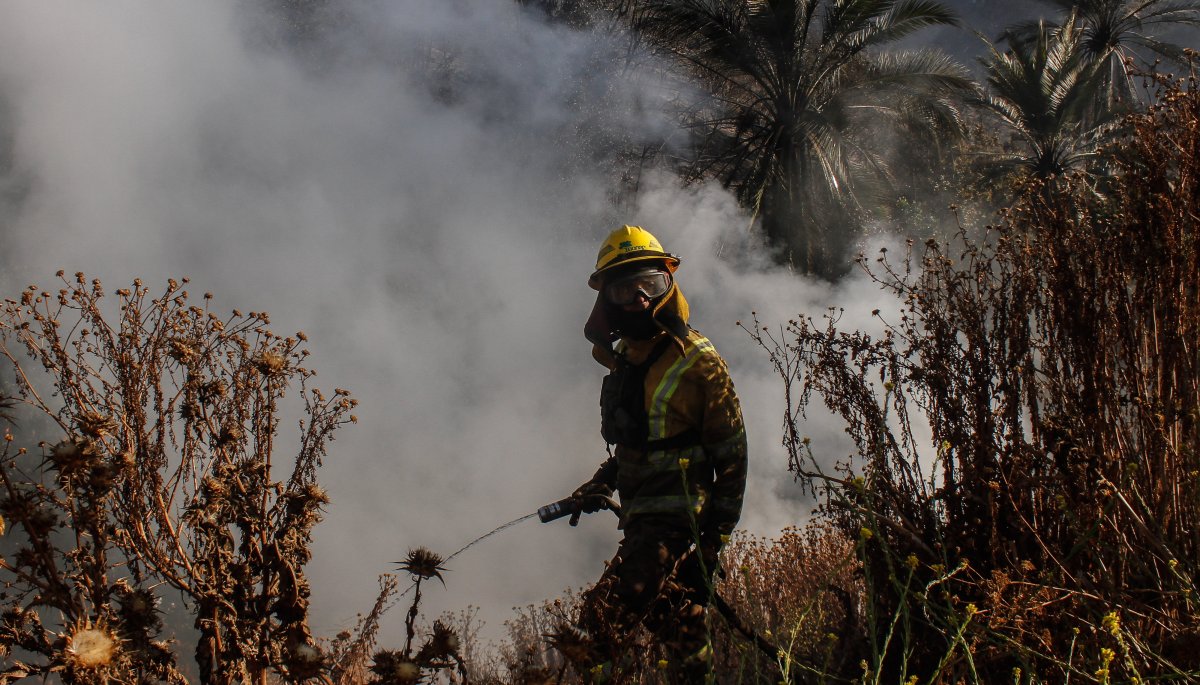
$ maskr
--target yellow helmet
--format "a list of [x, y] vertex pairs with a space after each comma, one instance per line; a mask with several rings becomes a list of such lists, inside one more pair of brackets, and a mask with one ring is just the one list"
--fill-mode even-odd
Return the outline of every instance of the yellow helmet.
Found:
[[624, 225], [611, 233], [601, 245], [597, 258], [595, 270], [589, 277], [588, 284], [592, 289], [599, 290], [601, 285], [601, 275], [610, 269], [637, 261], [656, 260], [663, 262], [667, 270], [672, 273], [678, 268], [680, 261], [678, 256], [665, 252], [660, 243], [649, 231], [637, 226]]

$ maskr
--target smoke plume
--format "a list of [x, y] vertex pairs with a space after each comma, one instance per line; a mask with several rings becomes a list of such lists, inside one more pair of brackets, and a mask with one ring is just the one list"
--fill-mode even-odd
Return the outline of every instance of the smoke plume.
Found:
[[[832, 287], [807, 281], [779, 268], [754, 249], [746, 216], [727, 193], [712, 185], [684, 189], [668, 175], [642, 178], [635, 201], [615, 204], [621, 181], [596, 159], [606, 140], [651, 138], [667, 126], [657, 106], [665, 96], [650, 78], [603, 67], [612, 45], [602, 32], [554, 26], [514, 3], [492, 0], [416, 0], [360, 4], [354, 14], [308, 16], [330, 24], [316, 36], [297, 18], [261, 12], [233, 0], [173, 3], [13, 0], [0, 13], [0, 232], [4, 248], [3, 292], [10, 297], [30, 282], [49, 285], [55, 270], [83, 271], [115, 288], [137, 276], [152, 284], [187, 275], [195, 292], [212, 291], [218, 307], [270, 312], [277, 331], [306, 331], [322, 388], [347, 387], [361, 400], [358, 425], [342, 430], [321, 475], [333, 501], [316, 537], [312, 574], [316, 628], [328, 634], [350, 625], [375, 595], [374, 577], [418, 544], [447, 554], [484, 532], [571, 492], [606, 456], [599, 434], [598, 391], [602, 372], [580, 332], [595, 295], [585, 285], [600, 239], [619, 223], [643, 224], [684, 259], [678, 281], [694, 307], [694, 322], [728, 359], [748, 423], [752, 464], [743, 528], [765, 535], [805, 519], [810, 508], [787, 472], [781, 438], [782, 390], [765, 356], [736, 324], [756, 312], [769, 326], [834, 305], [847, 307], [846, 324], [865, 326], [880, 294], [859, 278]], [[477, 605], [494, 635], [512, 607], [541, 601], [594, 580], [619, 537], [612, 518], [599, 513], [577, 527], [525, 523], [476, 546], [452, 563], [445, 593], [431, 592], [428, 613]], [[849, 454], [836, 423], [815, 421], [805, 428], [830, 461]]]

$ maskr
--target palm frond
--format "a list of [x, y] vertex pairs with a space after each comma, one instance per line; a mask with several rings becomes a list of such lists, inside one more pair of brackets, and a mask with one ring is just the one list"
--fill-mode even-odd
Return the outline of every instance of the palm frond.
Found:
[[1200, 2], [1190, 2], [1172, 2], [1157, 3], [1140, 16], [1140, 21], [1143, 26], [1150, 26], [1158, 24], [1170, 24], [1186, 26], [1200, 26]]
[[952, 93], [964, 95], [974, 91], [976, 86], [965, 67], [941, 51], [922, 50], [887, 53], [880, 55], [866, 63], [857, 83], [853, 88], [857, 90], [864, 88], [892, 88], [900, 85], [905, 91], [941, 95]]
[[1129, 35], [1127, 42], [1144, 50], [1149, 54], [1161, 57], [1176, 64], [1188, 64], [1187, 49], [1177, 44], [1160, 40], [1145, 34], [1138, 33]]
[[877, 21], [874, 34], [868, 42], [869, 45], [891, 42], [907, 36], [919, 30], [934, 26], [954, 26], [960, 24], [956, 14], [943, 4], [934, 0], [907, 0], [897, 4]]

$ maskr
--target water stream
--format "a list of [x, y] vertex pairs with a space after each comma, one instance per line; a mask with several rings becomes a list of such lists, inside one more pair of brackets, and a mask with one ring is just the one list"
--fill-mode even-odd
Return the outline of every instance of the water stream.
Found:
[[474, 545], [499, 532], [538, 515], [536, 512], [523, 516], [501, 525], [489, 532], [477, 538], [445, 558], [444, 563], [448, 562]]
[[[476, 544], [497, 533], [538, 515], [537, 512], [525, 515], [501, 525], [487, 533], [473, 540], [444, 559], [441, 563], [445, 564]], [[411, 585], [397, 596], [394, 602], [407, 595], [416, 585], [416, 579]]]

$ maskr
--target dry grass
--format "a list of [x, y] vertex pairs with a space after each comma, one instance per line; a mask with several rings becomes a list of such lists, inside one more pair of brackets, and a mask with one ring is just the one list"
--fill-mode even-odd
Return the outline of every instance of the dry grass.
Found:
[[774, 644], [779, 652], [770, 659], [720, 617], [714, 616], [716, 657], [716, 672], [726, 674], [743, 674], [744, 682], [777, 682], [781, 679], [806, 681], [859, 670], [855, 641], [861, 633], [863, 590], [854, 545], [845, 541], [834, 528], [816, 520], [804, 528], [786, 528], [777, 539], [770, 540], [737, 535], [721, 556], [726, 575], [718, 582], [716, 590], [754, 631]]

